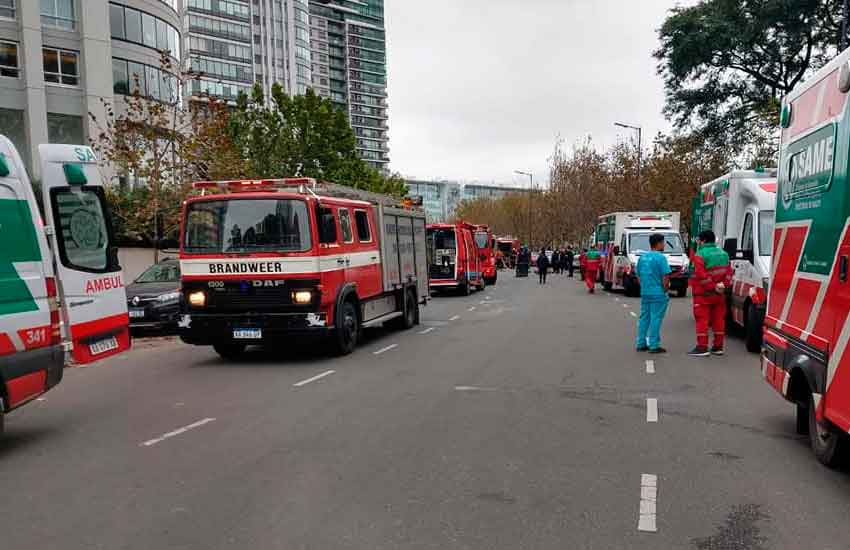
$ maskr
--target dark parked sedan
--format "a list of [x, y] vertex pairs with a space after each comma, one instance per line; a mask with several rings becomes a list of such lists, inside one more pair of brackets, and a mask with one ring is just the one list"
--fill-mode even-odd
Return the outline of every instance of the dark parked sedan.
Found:
[[151, 266], [146, 270], [131, 284], [127, 288], [128, 308], [131, 328], [142, 329], [161, 329], [175, 327], [179, 311], [180, 291], [180, 269], [178, 260], [167, 259]]

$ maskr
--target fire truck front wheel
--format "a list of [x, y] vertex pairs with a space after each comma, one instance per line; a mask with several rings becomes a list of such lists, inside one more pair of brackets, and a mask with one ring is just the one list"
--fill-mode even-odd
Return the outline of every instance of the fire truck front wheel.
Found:
[[338, 355], [347, 355], [353, 352], [357, 345], [360, 332], [360, 325], [359, 320], [355, 306], [350, 300], [345, 300], [337, 310], [336, 327], [333, 334], [334, 344]]
[[847, 435], [840, 431], [827, 421], [818, 422], [816, 416], [816, 410], [813, 397], [810, 393], [808, 406], [809, 420], [809, 437], [812, 449], [817, 459], [823, 464], [832, 468], [844, 465], [848, 462], [850, 442]]
[[234, 342], [227, 342], [223, 343], [216, 343], [212, 345], [214, 349], [222, 358], [230, 360], [238, 358], [246, 349], [246, 344]]

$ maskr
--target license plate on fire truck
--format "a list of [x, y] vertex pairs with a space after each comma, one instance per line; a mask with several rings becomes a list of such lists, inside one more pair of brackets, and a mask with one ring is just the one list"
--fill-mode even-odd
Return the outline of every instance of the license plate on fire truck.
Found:
[[247, 329], [233, 329], [233, 339], [262, 339], [262, 330], [259, 328], [251, 328]]
[[118, 344], [117, 339], [113, 336], [112, 336], [96, 342], [89, 345], [91, 355], [97, 355], [108, 351], [113, 350], [118, 348]]

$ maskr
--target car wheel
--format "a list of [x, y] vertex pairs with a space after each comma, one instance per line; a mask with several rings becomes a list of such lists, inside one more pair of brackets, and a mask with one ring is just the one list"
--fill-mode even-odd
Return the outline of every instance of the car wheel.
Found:
[[359, 321], [356, 309], [353, 302], [347, 301], [342, 303], [337, 313], [336, 327], [334, 331], [334, 344], [338, 355], [347, 355], [353, 352], [356, 347], [360, 330]]
[[819, 423], [816, 418], [816, 410], [813, 397], [810, 393], [808, 410], [809, 424], [809, 438], [812, 449], [817, 459], [823, 464], [832, 468], [846, 464], [848, 443], [846, 434], [841, 433], [833, 426], [827, 422]]
[[246, 349], [247, 345], [243, 343], [231, 342], [227, 342], [225, 343], [219, 343], [213, 344], [213, 348], [223, 359], [232, 360], [238, 358]]
[[744, 327], [746, 348], [750, 352], [757, 353], [761, 351], [762, 341], [762, 331], [763, 319], [756, 308], [751, 305], [746, 308], [746, 323]]

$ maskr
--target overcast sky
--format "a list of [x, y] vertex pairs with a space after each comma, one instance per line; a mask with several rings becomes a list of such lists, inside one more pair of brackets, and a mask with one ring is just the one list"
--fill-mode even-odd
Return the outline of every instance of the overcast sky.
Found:
[[670, 129], [662, 115], [663, 91], [651, 54], [658, 44], [656, 32], [669, 9], [682, 2], [663, 0], [385, 0], [387, 30], [391, 169], [409, 177], [492, 181], [525, 185], [528, 179], [513, 174], [514, 170], [534, 171], [536, 182], [548, 182], [548, 161], [559, 133], [569, 144], [590, 134], [600, 147], [631, 137], [629, 133], [612, 125], [616, 120], [643, 126], [646, 145], [658, 131]]

